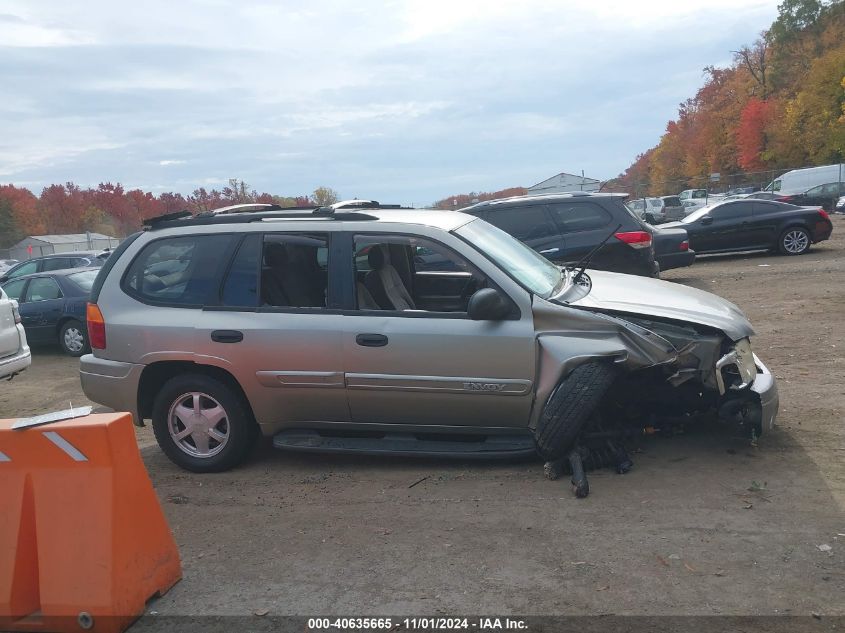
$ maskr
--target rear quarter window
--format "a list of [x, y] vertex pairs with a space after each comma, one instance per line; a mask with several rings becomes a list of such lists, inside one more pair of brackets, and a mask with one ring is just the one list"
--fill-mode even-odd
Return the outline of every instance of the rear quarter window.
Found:
[[212, 301], [217, 294], [221, 272], [228, 259], [225, 255], [232, 240], [232, 235], [193, 235], [158, 239], [146, 245], [131, 263], [124, 277], [122, 285], [124, 291], [142, 301], [158, 304], [180, 306], [202, 306]]

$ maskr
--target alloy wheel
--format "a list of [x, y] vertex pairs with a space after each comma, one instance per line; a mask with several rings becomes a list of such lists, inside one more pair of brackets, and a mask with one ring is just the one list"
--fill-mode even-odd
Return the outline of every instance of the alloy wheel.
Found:
[[809, 239], [806, 233], [800, 230], [794, 230], [786, 233], [783, 238], [783, 246], [786, 251], [792, 254], [799, 254], [806, 250], [809, 244]]
[[230, 426], [227, 413], [217, 400], [203, 392], [189, 392], [176, 398], [170, 408], [167, 420], [169, 433], [172, 440], [183, 452], [194, 457], [209, 458], [221, 452], [230, 439]]

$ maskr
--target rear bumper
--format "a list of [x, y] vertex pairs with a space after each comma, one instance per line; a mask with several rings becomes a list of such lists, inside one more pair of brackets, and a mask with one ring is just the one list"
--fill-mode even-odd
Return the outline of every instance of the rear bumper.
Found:
[[828, 221], [820, 221], [816, 223], [813, 233], [813, 243], [815, 243], [829, 239], [832, 233], [832, 222]]
[[83, 391], [88, 399], [118, 411], [126, 411], [132, 414], [134, 424], [143, 427], [143, 420], [139, 418], [138, 407], [138, 390], [140, 378], [145, 366], [143, 365], [98, 358], [91, 354], [85, 354], [80, 359], [80, 378]]
[[0, 359], [0, 379], [8, 378], [17, 374], [27, 369], [31, 364], [31, 355], [30, 348], [24, 345], [15, 355]]
[[686, 251], [678, 251], [677, 253], [663, 254], [657, 256], [656, 258], [659, 263], [661, 272], [671, 269], [689, 266], [693, 264], [695, 260], [695, 252], [691, 250]]

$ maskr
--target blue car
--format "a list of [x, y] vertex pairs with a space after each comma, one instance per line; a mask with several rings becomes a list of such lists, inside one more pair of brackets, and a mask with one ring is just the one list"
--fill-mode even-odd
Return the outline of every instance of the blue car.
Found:
[[1, 285], [9, 297], [18, 301], [21, 320], [26, 332], [27, 339], [30, 344], [58, 343], [64, 352], [70, 356], [79, 357], [90, 350], [87, 331], [86, 310], [89, 294], [99, 269], [90, 267], [45, 272], [17, 277]]

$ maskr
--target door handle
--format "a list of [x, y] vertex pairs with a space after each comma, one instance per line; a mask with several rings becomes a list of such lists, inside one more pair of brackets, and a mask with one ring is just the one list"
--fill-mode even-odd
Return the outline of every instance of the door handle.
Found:
[[242, 331], [230, 330], [216, 330], [211, 332], [211, 340], [220, 343], [235, 343], [240, 342], [244, 339]]
[[382, 347], [388, 345], [388, 340], [387, 336], [381, 334], [365, 333], [356, 335], [356, 342], [358, 345], [372, 347]]
[[539, 253], [542, 254], [547, 254], [556, 253], [560, 251], [560, 248], [556, 247], [555, 248], [540, 250]]

